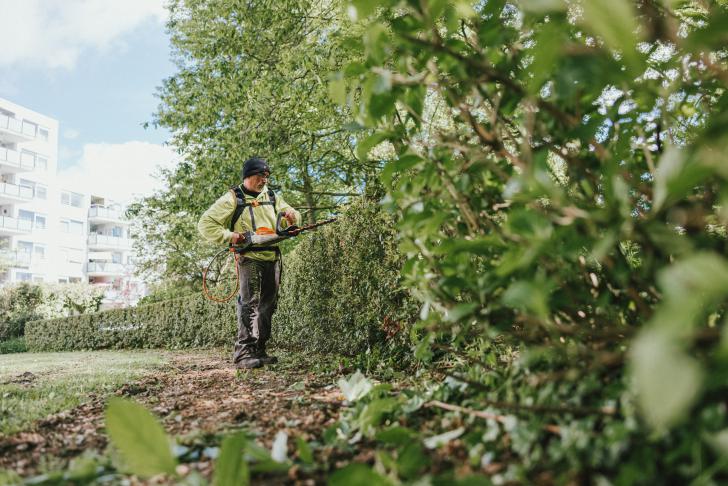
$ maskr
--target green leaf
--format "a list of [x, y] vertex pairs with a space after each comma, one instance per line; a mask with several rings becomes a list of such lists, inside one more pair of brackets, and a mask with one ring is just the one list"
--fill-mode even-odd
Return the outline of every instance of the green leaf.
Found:
[[529, 71], [532, 76], [528, 82], [528, 91], [532, 94], [538, 93], [542, 86], [549, 78], [554, 69], [556, 69], [558, 62], [564, 43], [563, 26], [555, 23], [548, 23], [541, 27], [535, 37], [536, 45], [533, 51], [534, 60], [529, 67]]
[[565, 10], [567, 5], [564, 0], [518, 0], [517, 4], [527, 12], [542, 13], [553, 11], [561, 11]]
[[369, 152], [376, 146], [382, 142], [388, 139], [390, 135], [389, 133], [379, 131], [358, 142], [356, 150], [357, 155], [358, 159], [362, 161], [366, 161], [368, 157]]
[[346, 80], [341, 77], [337, 77], [339, 78], [334, 78], [329, 81], [329, 95], [333, 101], [340, 105], [345, 105], [347, 100], [346, 84]]
[[607, 45], [613, 49], [620, 51], [628, 65], [634, 70], [638, 69], [639, 58], [637, 54], [636, 47], [638, 41], [636, 33], [638, 28], [632, 1], [627, 0], [589, 0], [581, 4], [583, 8], [583, 23], [593, 32], [602, 37]]
[[301, 437], [297, 437], [297, 450], [299, 459], [304, 463], [310, 465], [314, 464], [314, 459], [312, 450], [309, 444]]
[[673, 425], [682, 419], [696, 399], [700, 390], [703, 373], [697, 361], [685, 354], [675, 339], [663, 330], [655, 329], [644, 330], [635, 340], [630, 351], [633, 377], [639, 404], [643, 416], [650, 426], [658, 430], [662, 430]]
[[337, 471], [331, 475], [328, 482], [329, 486], [390, 486], [392, 483], [387, 479], [371, 469], [370, 467], [364, 464], [351, 464]]
[[417, 435], [413, 430], [403, 427], [398, 426], [379, 431], [375, 437], [377, 441], [395, 445], [404, 445], [412, 441]]
[[429, 465], [429, 458], [424, 453], [420, 444], [416, 442], [411, 442], [407, 444], [399, 451], [397, 459], [397, 466], [399, 474], [404, 478], [408, 479], [413, 478], [425, 468]]
[[381, 179], [385, 185], [391, 185], [394, 174], [413, 168], [423, 161], [422, 157], [412, 154], [405, 154], [394, 160], [389, 161], [385, 166], [381, 173]]
[[148, 477], [163, 473], [168, 474], [174, 474], [176, 462], [172, 455], [169, 440], [163, 428], [152, 414], [142, 406], [134, 402], [122, 398], [114, 397], [109, 400], [106, 412], [106, 426], [111, 443], [119, 452], [125, 463], [133, 473], [143, 477]]
[[[669, 146], [661, 158], [655, 172], [655, 185], [652, 211], [657, 212], [662, 208], [669, 195], [669, 186], [680, 180], [680, 176], [684, 165], [685, 156], [681, 150], [673, 146]], [[673, 192], [683, 192], [681, 191], [676, 191], [673, 187]]]
[[244, 432], [239, 432], [225, 438], [222, 443], [219, 457], [215, 464], [214, 486], [243, 486], [248, 485], [250, 481], [248, 465], [244, 459], [244, 450], [249, 441], [248, 435]]
[[547, 318], [549, 313], [547, 293], [547, 289], [537, 283], [528, 281], [519, 281], [513, 283], [506, 291], [502, 298], [503, 303], [507, 306], [515, 309], [526, 310], [543, 319]]

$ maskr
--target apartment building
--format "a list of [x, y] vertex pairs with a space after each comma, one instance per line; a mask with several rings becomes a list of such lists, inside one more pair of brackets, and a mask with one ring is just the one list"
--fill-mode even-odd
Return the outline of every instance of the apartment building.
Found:
[[0, 249], [4, 270], [0, 275], [0, 284], [23, 281], [46, 282], [89, 282], [103, 287], [106, 291], [104, 303], [107, 307], [130, 305], [136, 302], [143, 293], [143, 286], [133, 276], [133, 267], [130, 253], [129, 224], [124, 219], [124, 207], [103, 197], [64, 189], [58, 185], [58, 142], [59, 124], [56, 120], [0, 98]]

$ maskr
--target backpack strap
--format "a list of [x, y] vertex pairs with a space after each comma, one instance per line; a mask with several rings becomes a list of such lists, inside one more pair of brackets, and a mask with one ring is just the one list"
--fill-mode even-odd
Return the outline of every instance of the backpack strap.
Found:
[[236, 186], [231, 188], [236, 202], [236, 206], [230, 223], [230, 231], [233, 232], [235, 224], [241, 215], [245, 206], [245, 196], [242, 190], [239, 186]]
[[273, 205], [275, 214], [277, 215], [278, 211], [277, 212], [276, 201], [276, 197], [275, 192], [271, 189], [270, 188], [268, 192], [269, 200], [272, 204]]
[[262, 205], [271, 205], [274, 207], [274, 211], [277, 215], [276, 204], [276, 197], [273, 190], [269, 189], [268, 193], [269, 201], [258, 202], [256, 199], [251, 203], [245, 203], [246, 197], [240, 186], [235, 186], [230, 189], [233, 193], [236, 201], [236, 205], [230, 225], [230, 231], [233, 232], [235, 224], [242, 214], [243, 211], [246, 206], [249, 208], [253, 233], [257, 230], [253, 208]]

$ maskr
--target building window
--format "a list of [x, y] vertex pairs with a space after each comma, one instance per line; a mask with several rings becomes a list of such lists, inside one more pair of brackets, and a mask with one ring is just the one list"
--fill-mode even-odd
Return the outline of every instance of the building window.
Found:
[[23, 187], [30, 189], [33, 193], [33, 197], [44, 200], [47, 199], [47, 187], [32, 181], [24, 179], [20, 179], [19, 184], [22, 188]]
[[48, 161], [46, 158], [42, 157], [37, 157], [36, 159], [35, 166], [36, 170], [41, 170], [46, 171], [48, 167]]
[[69, 283], [79, 283], [83, 280], [79, 277], [69, 277]]
[[69, 280], [68, 277], [59, 277], [58, 279], [58, 283], [68, 283]]
[[65, 205], [69, 205], [75, 207], [79, 207], [79, 208], [83, 206], [83, 195], [81, 194], [70, 192], [61, 192], [61, 204]]
[[19, 253], [21, 253], [29, 255], [32, 253], [33, 249], [33, 242], [19, 241], [17, 243], [17, 249]]
[[71, 220], [65, 219], [61, 219], [61, 232], [77, 235], [84, 235], [84, 223], [81, 221]]
[[45, 259], [45, 250], [46, 250], [45, 246], [41, 245], [35, 245], [34, 248], [34, 257], [43, 260]]
[[49, 137], [49, 133], [48, 129], [43, 128], [39, 128], [39, 137], [44, 141], [48, 141]]
[[34, 213], [30, 211], [24, 210], [19, 210], [18, 213], [18, 219], [29, 221], [32, 223], [34, 219]]
[[45, 216], [37, 215], [36, 213], [35, 218], [35, 228], [38, 229], [46, 229], [46, 218]]
[[116, 226], [112, 228], [112, 236], [117, 237], [123, 237], [123, 229], [120, 227]]
[[34, 192], [35, 186], [35, 182], [24, 179], [20, 179], [19, 184], [17, 184], [21, 187], [28, 188], [32, 191]]
[[32, 274], [27, 272], [17, 272], [16, 275], [16, 280], [19, 281], [24, 282], [28, 282], [32, 280]]
[[122, 255], [119, 253], [112, 253], [112, 263], [114, 263], [118, 264], [122, 263]]

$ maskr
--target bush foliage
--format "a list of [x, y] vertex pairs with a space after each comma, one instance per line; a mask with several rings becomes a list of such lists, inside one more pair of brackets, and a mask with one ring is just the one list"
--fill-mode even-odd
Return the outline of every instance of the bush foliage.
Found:
[[235, 314], [230, 305], [217, 305], [206, 300], [199, 294], [193, 296], [142, 306], [111, 310], [62, 318], [32, 321], [26, 326], [26, 344], [30, 351], [56, 351], [102, 349], [154, 348], [178, 348], [229, 345], [235, 332]]
[[[488, 407], [502, 419], [469, 424], [461, 440], [484, 467], [498, 457], [499, 481], [590, 483], [608, 477], [619, 484], [684, 482], [700, 475], [702, 481], [725, 480], [728, 376], [725, 311], [728, 300], [728, 262], [726, 258], [728, 109], [726, 32], [728, 28], [726, 2], [633, 2], [626, 0], [553, 1], [411, 2], [387, 0], [351, 3], [351, 9], [366, 26], [365, 34], [351, 39], [363, 46], [366, 60], [349, 64], [333, 79], [332, 94], [355, 113], [358, 125], [377, 130], [358, 141], [358, 155], [368, 161], [370, 149], [388, 140], [393, 151], [382, 173], [393, 211], [398, 214], [407, 283], [424, 302], [416, 355], [426, 361], [444, 358], [457, 364], [447, 372], [455, 382], [441, 384], [428, 396], [475, 411]], [[389, 406], [393, 416], [411, 424], [410, 410]]]
[[384, 342], [391, 351], [407, 342], [407, 333], [416, 319], [417, 307], [414, 300], [401, 284], [400, 270], [404, 261], [397, 248], [396, 237], [396, 220], [382, 210], [378, 203], [380, 194], [370, 187], [370, 193], [349, 206], [336, 223], [322, 228], [314, 234], [304, 238], [284, 260], [284, 276], [278, 308], [274, 321], [277, 325], [276, 339], [302, 349], [351, 355], [373, 350]]

